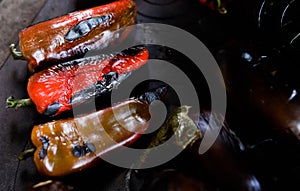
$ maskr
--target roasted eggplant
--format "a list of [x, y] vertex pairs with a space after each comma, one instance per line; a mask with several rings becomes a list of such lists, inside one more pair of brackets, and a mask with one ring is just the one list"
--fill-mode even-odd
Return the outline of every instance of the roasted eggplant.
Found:
[[[246, 148], [242, 142], [234, 132], [224, 123], [216, 141], [208, 150], [208, 151], [202, 154], [199, 153], [200, 144], [203, 139], [203, 135], [212, 129], [217, 127], [213, 126], [217, 124], [214, 120], [221, 120], [222, 116], [217, 117], [217, 115], [207, 111], [202, 111], [198, 113], [189, 112], [190, 108], [186, 106], [182, 106], [175, 109], [163, 126], [161, 127], [156, 135], [150, 143], [148, 148], [153, 148], [155, 153], [155, 147], [162, 144], [172, 136], [175, 137], [173, 145], [182, 149], [193, 162], [194, 167], [192, 167], [188, 164], [180, 164], [180, 166], [188, 172], [187, 168], [191, 168], [191, 172], [198, 168], [200, 174], [207, 177], [215, 182], [221, 190], [248, 191], [259, 191], [263, 189], [260, 182], [253, 172], [248, 167], [245, 158], [242, 158]], [[146, 152], [141, 158], [141, 165], [146, 162], [150, 153]], [[209, 119], [213, 117], [211, 124]], [[179, 166], [176, 162], [177, 167], [179, 168]]]
[[216, 55], [225, 79], [228, 94], [230, 102], [242, 109], [250, 111], [252, 110], [256, 117], [262, 115], [264, 120], [269, 124], [269, 135], [286, 141], [295, 143], [295, 147], [300, 144], [299, 120], [299, 110], [298, 87], [299, 80], [296, 76], [297, 70], [296, 71], [297, 54], [281, 52], [265, 49], [252, 41], [247, 41], [243, 42], [237, 41], [230, 41], [227, 45], [220, 49]]

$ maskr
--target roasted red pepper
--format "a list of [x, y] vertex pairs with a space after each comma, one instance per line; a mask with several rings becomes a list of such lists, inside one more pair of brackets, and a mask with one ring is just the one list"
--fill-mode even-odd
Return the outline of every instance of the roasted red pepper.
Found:
[[27, 89], [30, 99], [36, 106], [38, 112], [47, 115], [57, 115], [64, 111], [69, 110], [74, 106], [82, 103], [93, 96], [97, 96], [109, 91], [117, 84], [121, 82], [130, 72], [137, 69], [146, 63], [148, 58], [148, 50], [142, 46], [137, 46], [124, 50], [123, 52], [105, 57], [97, 56], [89, 57], [68, 62], [50, 67], [32, 75], [29, 79]]
[[24, 57], [29, 63], [29, 69], [32, 73], [34, 71], [43, 64], [47, 65], [69, 60], [74, 57], [82, 55], [92, 49], [98, 49], [107, 46], [114, 38], [111, 32], [123, 27], [134, 24], [136, 17], [136, 6], [133, 0], [119, 0], [108, 4], [85, 10], [75, 12], [47, 21], [36, 24], [25, 29], [19, 33], [19, 43], [21, 52], [19, 54], [15, 52], [14, 46], [10, 47], [13, 51], [15, 57]]
[[63, 119], [35, 126], [32, 131], [31, 138], [32, 142], [37, 148], [34, 154], [34, 161], [37, 168], [40, 173], [47, 176], [62, 176], [88, 168], [94, 165], [99, 160], [101, 155], [108, 153], [122, 145], [128, 145], [138, 138], [148, 127], [150, 119], [149, 106], [148, 102], [141, 102], [135, 99], [131, 99], [118, 103], [111, 107], [89, 114], [77, 118]]

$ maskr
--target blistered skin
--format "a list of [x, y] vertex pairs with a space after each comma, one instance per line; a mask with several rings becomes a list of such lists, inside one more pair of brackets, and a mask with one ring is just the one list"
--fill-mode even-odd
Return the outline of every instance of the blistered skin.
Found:
[[25, 29], [19, 33], [19, 42], [21, 51], [23, 56], [29, 63], [29, 70], [32, 72], [43, 63], [47, 64], [51, 63], [60, 62], [85, 53], [89, 50], [106, 46], [115, 38], [110, 31], [114, 31], [118, 29], [135, 23], [136, 13], [136, 4], [131, 0], [120, 0], [109, 4], [85, 10], [75, 12], [47, 21], [36, 24]]
[[37, 148], [34, 155], [34, 161], [37, 168], [40, 173], [47, 176], [63, 176], [71, 173], [76, 172], [94, 165], [102, 155], [117, 148], [122, 145], [128, 145], [134, 141], [148, 128], [150, 119], [149, 104], [145, 102], [141, 102], [134, 99], [130, 99], [119, 103], [111, 107], [86, 115], [77, 118], [73, 118], [54, 121], [35, 126], [32, 131], [31, 138], [32, 142]]
[[[27, 89], [30, 98], [35, 105], [39, 113], [47, 115], [57, 115], [64, 111], [71, 109], [74, 104], [80, 104], [90, 97], [83, 94], [90, 94], [92, 91], [96, 93], [89, 95], [92, 96], [98, 96], [97, 93], [101, 94], [103, 89], [109, 91], [110, 89], [110, 85], [118, 80], [118, 78], [109, 80], [106, 76], [112, 72], [118, 76], [131, 72], [139, 68], [147, 62], [149, 55], [148, 50], [144, 46], [133, 47], [128, 49], [123, 52], [105, 57], [95, 56], [76, 60], [53, 66], [32, 75], [29, 79]], [[91, 91], [85, 91], [86, 89], [90, 89]]]

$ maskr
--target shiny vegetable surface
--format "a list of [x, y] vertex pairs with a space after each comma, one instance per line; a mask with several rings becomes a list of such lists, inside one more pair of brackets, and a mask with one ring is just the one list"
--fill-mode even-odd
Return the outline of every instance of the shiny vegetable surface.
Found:
[[[298, 72], [296, 63], [298, 62], [298, 52], [293, 52], [287, 53], [283, 50], [281, 54], [275, 51], [271, 52], [267, 52], [251, 41], [240, 42], [236, 41], [232, 41], [225, 46], [218, 52], [217, 57], [221, 60], [220, 65], [226, 82], [228, 95], [238, 109], [242, 111], [246, 108], [247, 111], [252, 111], [256, 116], [261, 115], [266, 122], [270, 125], [268, 135], [280, 140], [293, 143], [293, 148], [299, 147], [300, 139], [300, 131], [299, 126], [300, 122], [299, 109], [299, 79], [297, 78]], [[259, 133], [268, 128], [264, 127], [266, 129], [260, 129]]]
[[[208, 111], [201, 111], [200, 113], [190, 112], [190, 107], [186, 106], [182, 106], [175, 109], [170, 115], [167, 120], [160, 129], [147, 148], [154, 148], [157, 146], [162, 144], [171, 137], [174, 136], [175, 140], [170, 143], [173, 144], [173, 148], [178, 147], [190, 154], [190, 160], [197, 160], [197, 165], [192, 170], [198, 169], [200, 167], [203, 169], [198, 171], [205, 176], [210, 177], [216, 183], [226, 190], [241, 191], [258, 191], [262, 190], [260, 182], [254, 174], [248, 169], [247, 164], [242, 154], [246, 148], [236, 134], [224, 123], [216, 140], [212, 146], [205, 153], [201, 154], [199, 153], [199, 149], [204, 139], [205, 134], [214, 129], [217, 123], [216, 120], [221, 120], [222, 117]], [[151, 152], [145, 152], [141, 159], [141, 164], [149, 162], [147, 160], [151, 154]], [[183, 168], [189, 166], [186, 163]]]
[[19, 33], [19, 43], [22, 56], [29, 62], [29, 70], [32, 72], [42, 65], [46, 64], [64, 61], [68, 60], [75, 56], [80, 56], [92, 49], [98, 49], [106, 46], [115, 38], [111, 32], [123, 27], [134, 24], [136, 17], [136, 6], [133, 0], [120, 0], [104, 5], [75, 12], [43, 22], [36, 24], [25, 29]]
[[75, 118], [65, 119], [58, 120], [35, 126], [32, 131], [31, 138], [32, 142], [37, 148], [34, 155], [34, 161], [39, 172], [44, 175], [49, 176], [62, 176], [93, 166], [98, 161], [100, 156], [109, 152], [117, 148], [122, 145], [127, 145], [131, 143], [141, 135], [139, 134], [146, 130], [149, 124], [150, 119], [149, 104], [145, 102], [141, 102], [134, 99], [130, 99], [123, 102], [118, 103], [108, 108], [89, 114]]
[[135, 47], [132, 47], [114, 55], [104, 56], [98, 56], [88, 57], [53, 66], [32, 75], [29, 79], [27, 89], [30, 98], [35, 105], [39, 113], [47, 115], [57, 115], [64, 111], [69, 110], [75, 105], [77, 105], [89, 99], [93, 96], [97, 96], [109, 91], [121, 82], [131, 72], [139, 68], [146, 63], [149, 55], [148, 50], [142, 46]]
[[[204, 139], [199, 139], [191, 146], [189, 150], [192, 154], [195, 157], [199, 160], [199, 164], [206, 170], [208, 176], [212, 177], [216, 183], [217, 182], [225, 188], [225, 190], [238, 191], [262, 191], [262, 186], [259, 180], [247, 165], [247, 159], [243, 158], [243, 153], [245, 150], [245, 146], [236, 134], [226, 125], [225, 121], [216, 140], [212, 146], [208, 150], [208, 151], [202, 154], [199, 154], [199, 149]], [[221, 120], [222, 117], [208, 111], [202, 111], [199, 116], [195, 114], [191, 116], [201, 133], [207, 133], [215, 128], [216, 120]]]

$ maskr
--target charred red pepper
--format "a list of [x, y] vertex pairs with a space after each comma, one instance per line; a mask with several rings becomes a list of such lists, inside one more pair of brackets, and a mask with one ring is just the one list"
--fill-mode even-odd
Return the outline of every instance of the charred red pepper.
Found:
[[19, 43], [21, 52], [17, 53], [12, 44], [11, 49], [15, 58], [24, 58], [29, 62], [28, 66], [30, 71], [33, 72], [42, 65], [47, 65], [69, 60], [74, 57], [82, 55], [92, 49], [98, 49], [106, 46], [115, 38], [111, 32], [123, 27], [134, 24], [136, 16], [136, 6], [133, 0], [119, 0], [108, 4], [88, 9], [75, 12], [47, 21], [36, 24], [25, 29], [19, 33]]
[[34, 161], [37, 168], [40, 173], [47, 176], [62, 176], [88, 168], [96, 164], [100, 156], [114, 150], [122, 145], [128, 145], [138, 138], [148, 127], [150, 119], [149, 106], [148, 102], [142, 102], [135, 99], [131, 99], [118, 103], [111, 107], [89, 114], [77, 118], [63, 119], [35, 126], [32, 131], [31, 138], [32, 142], [37, 148], [34, 154]]
[[36, 106], [38, 112], [47, 115], [57, 115], [64, 111], [69, 110], [74, 106], [84, 102], [93, 96], [97, 96], [109, 91], [116, 85], [122, 81], [130, 72], [137, 69], [146, 63], [149, 55], [148, 50], [142, 46], [137, 46], [125, 50], [117, 54], [104, 57], [100, 56], [94, 56], [76, 60], [53, 66], [32, 75], [29, 79], [27, 89], [30, 99]]
[[11, 96], [6, 100], [8, 108], [17, 108], [35, 104], [37, 111], [42, 114], [50, 116], [54, 116], [68, 110], [71, 110], [73, 106], [76, 106], [88, 100], [93, 97], [97, 97], [110, 91], [114, 88], [129, 76], [131, 72], [141, 67], [147, 62], [149, 55], [148, 49], [143, 46], [136, 46], [127, 49], [119, 53], [115, 54], [97, 56], [93, 56], [75, 60], [52, 66], [32, 75], [28, 81], [27, 90], [30, 98], [24, 99], [15, 99]]

